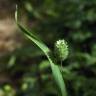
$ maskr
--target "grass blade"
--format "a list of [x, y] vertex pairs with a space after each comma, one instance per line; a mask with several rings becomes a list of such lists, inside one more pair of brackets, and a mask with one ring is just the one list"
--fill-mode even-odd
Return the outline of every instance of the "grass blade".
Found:
[[58, 86], [61, 91], [62, 96], [67, 96], [66, 90], [63, 78], [59, 68], [56, 64], [53, 63], [53, 59], [51, 58], [49, 53], [52, 52], [50, 50], [43, 42], [39, 41], [37, 37], [31, 32], [21, 25], [19, 24], [18, 19], [18, 10], [16, 10], [15, 15], [15, 19], [18, 26], [27, 37], [28, 38], [33, 42], [35, 43], [33, 44], [36, 44], [44, 53], [48, 59], [50, 63], [53, 75]]

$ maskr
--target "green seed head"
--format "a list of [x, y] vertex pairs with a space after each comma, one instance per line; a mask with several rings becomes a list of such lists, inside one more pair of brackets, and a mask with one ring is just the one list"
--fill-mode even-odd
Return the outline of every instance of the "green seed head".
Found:
[[58, 56], [58, 59], [62, 61], [66, 59], [68, 56], [69, 51], [68, 50], [68, 46], [66, 41], [64, 40], [58, 40], [57, 42], [56, 40], [55, 47], [55, 54], [57, 58]]

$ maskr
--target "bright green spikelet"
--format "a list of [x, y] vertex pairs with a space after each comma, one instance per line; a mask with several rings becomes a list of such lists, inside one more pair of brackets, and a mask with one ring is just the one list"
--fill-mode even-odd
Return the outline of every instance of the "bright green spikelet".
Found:
[[68, 56], [69, 50], [68, 52], [68, 47], [67, 42], [63, 39], [64, 40], [60, 40], [56, 41], [55, 46], [55, 54], [57, 58], [61, 61], [64, 61]]

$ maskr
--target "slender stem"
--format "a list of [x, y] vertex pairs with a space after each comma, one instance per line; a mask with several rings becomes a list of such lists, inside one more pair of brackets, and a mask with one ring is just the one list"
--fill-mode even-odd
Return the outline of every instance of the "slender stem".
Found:
[[63, 68], [63, 64], [61, 59], [60, 63], [61, 61], [61, 68]]

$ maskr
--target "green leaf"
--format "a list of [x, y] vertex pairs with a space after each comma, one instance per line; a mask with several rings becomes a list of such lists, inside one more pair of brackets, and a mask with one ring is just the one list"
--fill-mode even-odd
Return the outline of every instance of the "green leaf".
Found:
[[62, 95], [63, 96], [67, 96], [66, 88], [64, 82], [64, 80], [63, 80], [61, 72], [58, 66], [56, 65], [52, 65], [52, 69], [55, 80], [57, 84], [60, 88]]
[[33, 43], [34, 41], [34, 45], [35, 43], [44, 53], [48, 59], [50, 63], [53, 75], [58, 86], [61, 91], [62, 96], [67, 96], [66, 90], [63, 78], [59, 68], [56, 64], [53, 63], [53, 59], [51, 58], [49, 53], [52, 52], [50, 50], [43, 42], [39, 41], [37, 37], [31, 32], [26, 29], [25, 30], [25, 26], [24, 28], [20, 23], [19, 25], [18, 18], [18, 10], [16, 10], [15, 15], [15, 19], [18, 26], [20, 28], [27, 38], [29, 38]]

